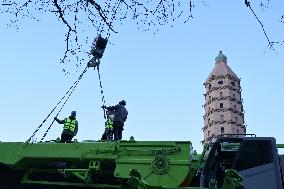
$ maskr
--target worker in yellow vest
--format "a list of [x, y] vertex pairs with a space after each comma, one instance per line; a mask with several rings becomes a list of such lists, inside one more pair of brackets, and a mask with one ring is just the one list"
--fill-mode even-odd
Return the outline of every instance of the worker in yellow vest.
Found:
[[106, 112], [107, 118], [107, 119], [105, 123], [105, 130], [101, 139], [102, 140], [113, 140], [113, 126], [114, 112], [112, 111], [108, 111]]
[[128, 112], [126, 108], [125, 109], [126, 103], [126, 101], [125, 100], [121, 100], [118, 105], [106, 107], [105, 105], [101, 106], [108, 111], [110, 111], [114, 112], [113, 125], [113, 127], [114, 141], [121, 140], [122, 138], [122, 132], [124, 129], [124, 122], [126, 121], [128, 114]]
[[71, 143], [72, 138], [77, 135], [78, 129], [78, 121], [76, 119], [76, 111], [72, 111], [70, 116], [69, 117], [64, 119], [65, 120], [59, 120], [56, 116], [54, 119], [60, 124], [64, 124], [63, 131], [61, 135], [61, 143]]

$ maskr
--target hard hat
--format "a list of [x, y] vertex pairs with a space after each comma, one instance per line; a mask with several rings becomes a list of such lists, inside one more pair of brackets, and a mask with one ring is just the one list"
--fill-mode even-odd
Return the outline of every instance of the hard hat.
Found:
[[126, 105], [126, 101], [124, 100], [123, 100], [119, 102], [119, 104], [125, 106]]
[[72, 111], [71, 113], [72, 114], [70, 115], [75, 117], [76, 115], [76, 111]]

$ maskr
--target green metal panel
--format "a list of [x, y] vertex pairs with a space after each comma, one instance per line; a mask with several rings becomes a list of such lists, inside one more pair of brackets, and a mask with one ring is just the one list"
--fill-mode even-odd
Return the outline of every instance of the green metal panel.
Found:
[[129, 173], [131, 169], [137, 169], [141, 175], [143, 180], [152, 186], [179, 186], [187, 177], [189, 173], [190, 169], [190, 142], [170, 142], [148, 141], [142, 142], [138, 142], [128, 143], [120, 143], [119, 148], [122, 152], [118, 156], [116, 160], [116, 165], [115, 176], [125, 178], [129, 178]]
[[[121, 185], [122, 189], [129, 179], [131, 170], [137, 170], [141, 176], [141, 180], [147, 183], [147, 187], [177, 187], [184, 183], [189, 183], [189, 179], [188, 175], [194, 175], [196, 170], [191, 170], [191, 154], [190, 150], [191, 146], [191, 142], [157, 141], [131, 141], [107, 142], [77, 142], [65, 144], [61, 143], [46, 142], [42, 143], [0, 143], [0, 163], [8, 167], [13, 172], [21, 171], [26, 174], [18, 174], [22, 183], [64, 186], [98, 187], [97, 188], [103, 187], [114, 188]], [[73, 179], [72, 183], [64, 181], [67, 179]]]
[[116, 144], [109, 142], [83, 143], [74, 142], [76, 143], [63, 144], [65, 143], [36, 143], [32, 144], [18, 143], [0, 143], [0, 148], [1, 152], [0, 157], [0, 162], [4, 164], [11, 165], [18, 169], [24, 169], [32, 165], [44, 163], [48, 161], [55, 160], [65, 160], [78, 162], [78, 160], [102, 159], [111, 159], [115, 151]]

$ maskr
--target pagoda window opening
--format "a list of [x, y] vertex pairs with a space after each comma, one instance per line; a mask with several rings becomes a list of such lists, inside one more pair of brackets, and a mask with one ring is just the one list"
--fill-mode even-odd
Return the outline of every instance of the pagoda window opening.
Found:
[[221, 91], [220, 93], [220, 98], [224, 97], [223, 96], [223, 93]]
[[231, 85], [234, 86], [235, 86], [235, 82], [231, 82]]
[[221, 121], [224, 121], [224, 115], [221, 115]]
[[224, 127], [221, 127], [221, 134], [225, 133], [224, 132]]
[[233, 98], [236, 99], [235, 93], [234, 95], [233, 93]]
[[218, 84], [221, 84], [219, 85], [223, 84], [223, 82], [221, 79], [219, 82], [218, 80]]
[[213, 85], [209, 84], [209, 90], [213, 87], [211, 86]]
[[220, 103], [220, 108], [223, 108], [223, 103]]

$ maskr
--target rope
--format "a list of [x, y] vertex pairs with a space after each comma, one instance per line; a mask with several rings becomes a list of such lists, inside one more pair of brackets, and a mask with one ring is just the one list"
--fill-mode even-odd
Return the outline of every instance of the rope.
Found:
[[[87, 66], [79, 77], [77, 81], [74, 83], [76, 83], [73, 88], [71, 92], [69, 94], [65, 101], [61, 107], [59, 111], [56, 115], [56, 117], [58, 116], [67, 102], [74, 91], [75, 89], [78, 85], [84, 74], [87, 70], [88, 67]], [[49, 131], [53, 124], [55, 120], [54, 119], [44, 134], [40, 141], [41, 142], [43, 141]]]
[[[99, 82], [101, 91], [100, 92], [102, 96], [101, 100], [102, 100], [103, 107], [104, 107], [106, 102], [105, 103], [105, 99], [102, 85], [101, 77], [99, 69], [99, 66], [97, 66], [98, 74]], [[102, 108], [104, 113], [104, 118], [106, 121], [106, 115], [105, 108]]]
[[62, 101], [66, 96], [74, 87], [80, 78], [82, 74], [78, 77], [78, 78], [68, 90], [64, 95], [59, 101], [56, 105], [47, 116], [43, 121], [37, 128], [29, 138], [26, 142], [26, 143], [29, 142], [30, 142], [30, 141], [35, 135], [43, 125], [50, 116]]

